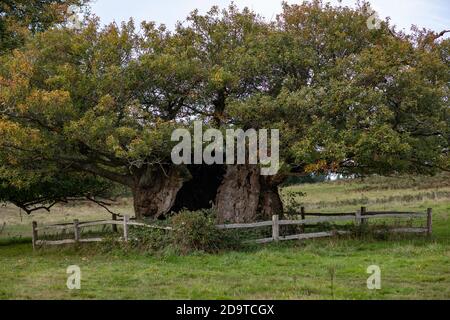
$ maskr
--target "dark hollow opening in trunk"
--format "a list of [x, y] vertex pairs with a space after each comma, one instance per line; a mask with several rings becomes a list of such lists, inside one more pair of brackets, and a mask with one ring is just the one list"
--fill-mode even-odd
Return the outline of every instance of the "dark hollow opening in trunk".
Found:
[[179, 212], [183, 209], [193, 211], [212, 208], [216, 198], [218, 190], [222, 183], [227, 168], [223, 165], [189, 165], [188, 169], [192, 175], [192, 179], [186, 182], [178, 193], [172, 211], [175, 212]]

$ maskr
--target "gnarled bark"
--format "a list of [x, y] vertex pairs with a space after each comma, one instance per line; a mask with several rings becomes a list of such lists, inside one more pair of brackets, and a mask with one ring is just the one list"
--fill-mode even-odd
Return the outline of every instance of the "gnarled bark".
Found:
[[183, 174], [179, 168], [171, 167], [165, 170], [162, 168], [149, 168], [137, 178], [133, 190], [135, 215], [137, 219], [141, 219], [144, 217], [160, 218], [164, 215], [170, 212], [175, 202], [176, 197], [183, 184], [187, 180], [187, 176]]
[[161, 218], [171, 211], [177, 212], [185, 208], [192, 211], [214, 207], [216, 211], [218, 223], [246, 223], [258, 220], [270, 220], [273, 215], [283, 213], [283, 207], [278, 188], [283, 178], [261, 176], [260, 168], [255, 165], [243, 165], [213, 166], [199, 165], [186, 168], [176, 167], [169, 167], [164, 170], [160, 168], [150, 168], [138, 174], [133, 190], [136, 218], [140, 219], [144, 217]]
[[218, 219], [218, 223], [242, 223], [253, 222], [257, 220], [264, 220], [271, 219], [272, 215], [283, 213], [283, 207], [281, 199], [279, 195], [278, 186], [283, 181], [279, 178], [260, 176], [260, 167], [253, 165], [234, 165], [228, 167], [221, 186], [218, 191], [216, 199], [216, 208]]
[[273, 215], [278, 215], [283, 213], [283, 204], [279, 192], [279, 186], [283, 181], [283, 177], [277, 176], [271, 177], [273, 176], [266, 177], [261, 175], [261, 189], [259, 207], [258, 211], [259, 213], [259, 218], [263, 220], [270, 220]]
[[216, 204], [215, 208], [217, 212], [218, 223], [242, 223], [255, 221], [256, 220], [261, 188], [260, 181], [260, 174], [258, 166], [244, 165], [227, 166], [227, 171], [219, 188], [216, 199]]

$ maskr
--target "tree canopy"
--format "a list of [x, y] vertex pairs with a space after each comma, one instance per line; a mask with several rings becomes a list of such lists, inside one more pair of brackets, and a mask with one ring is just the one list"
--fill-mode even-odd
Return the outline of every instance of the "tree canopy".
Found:
[[[234, 5], [224, 10], [214, 7], [205, 15], [194, 12], [172, 32], [161, 26], [145, 22], [137, 32], [133, 21], [101, 27], [95, 18], [88, 20], [82, 29], [53, 28], [32, 37], [22, 48], [0, 58], [0, 177], [14, 171], [18, 180], [29, 173], [56, 171], [93, 174], [130, 187], [135, 197], [135, 211], [138, 216], [160, 216], [171, 210], [181, 189], [195, 174], [191, 167], [173, 165], [169, 159], [174, 143], [169, 139], [174, 128], [190, 128], [193, 120], [202, 120], [205, 126], [223, 129], [228, 127], [280, 129], [283, 168], [278, 176], [259, 181], [255, 208], [261, 205], [264, 194], [276, 192], [276, 187], [292, 174], [325, 173], [389, 174], [396, 173], [431, 173], [449, 169], [449, 106], [448, 101], [450, 74], [449, 40], [442, 40], [434, 31], [416, 31], [409, 35], [397, 32], [385, 21], [375, 30], [368, 29], [366, 23], [371, 13], [366, 2], [355, 9], [314, 2], [297, 5], [283, 4], [283, 11], [274, 22], [269, 22], [247, 9], [240, 11]], [[225, 168], [225, 179], [237, 179], [236, 168]], [[233, 202], [233, 194], [228, 193], [227, 200]]]
[[[83, 173], [62, 173], [47, 167], [45, 171], [30, 163], [25, 169], [26, 173], [3, 166], [1, 168], [2, 172], [0, 180], [0, 200], [13, 203], [28, 213], [43, 209], [50, 210], [56, 203], [87, 196], [94, 200], [94, 196], [109, 196], [111, 188], [108, 182]], [[56, 26], [66, 24], [68, 18], [71, 13], [69, 6], [84, 7], [88, 1], [80, 0], [11, 1], [5, 0], [0, 3], [0, 54], [5, 54], [25, 44], [27, 38], [38, 32], [42, 32]]]
[[38, 32], [44, 31], [58, 24], [64, 23], [70, 13], [68, 9], [71, 5], [78, 6], [82, 6], [86, 4], [87, 0], [2, 0], [0, 3], [0, 53], [19, 47], [24, 43], [26, 38], [31, 34]]

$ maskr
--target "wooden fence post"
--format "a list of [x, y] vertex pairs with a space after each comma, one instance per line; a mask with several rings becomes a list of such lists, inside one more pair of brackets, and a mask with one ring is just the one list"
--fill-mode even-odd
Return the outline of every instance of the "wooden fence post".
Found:
[[[116, 233], [117, 233], [118, 229], [117, 230], [117, 226], [118, 225], [114, 224], [112, 226], [112, 231]], [[116, 214], [112, 214], [112, 219], [113, 221], [117, 221], [117, 216]]]
[[32, 223], [32, 242], [33, 250], [37, 249], [36, 248], [36, 244], [38, 239], [38, 231], [36, 230], [37, 228], [37, 223], [38, 222], [34, 221]]
[[[306, 219], [306, 216], [305, 207], [301, 207], [301, 219], [304, 220]], [[304, 233], [305, 233], [305, 225], [301, 225], [301, 232]]]
[[80, 240], [80, 234], [79, 221], [80, 220], [76, 219], [74, 221], [74, 238], [75, 242], [79, 242]]
[[361, 211], [360, 214], [361, 216], [360, 221], [360, 225], [363, 226], [367, 224], [367, 219], [363, 219], [363, 218], [366, 214], [367, 212], [367, 208], [365, 207], [361, 207]]
[[272, 237], [275, 242], [279, 241], [279, 215], [273, 215], [272, 222]]
[[361, 212], [359, 209], [356, 213], [355, 218], [355, 222], [357, 227], [360, 227], [362, 222], [361, 216]]
[[432, 235], [432, 208], [428, 208], [427, 211], [427, 235], [430, 236]]
[[126, 242], [128, 242], [128, 238], [129, 232], [128, 228], [129, 228], [128, 224], [129, 220], [129, 216], [127, 215], [125, 215], [123, 220], [123, 224], [124, 240]]

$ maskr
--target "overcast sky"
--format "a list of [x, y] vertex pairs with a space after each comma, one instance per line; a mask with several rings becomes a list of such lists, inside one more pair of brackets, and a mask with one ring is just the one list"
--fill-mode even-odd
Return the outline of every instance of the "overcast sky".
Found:
[[[92, 12], [101, 18], [102, 23], [106, 24], [114, 21], [118, 22], [127, 20], [132, 16], [137, 23], [146, 20], [165, 24], [171, 29], [179, 19], [183, 21], [188, 14], [193, 10], [197, 8], [202, 12], [206, 11], [215, 4], [225, 8], [232, 0], [93, 0], [92, 8]], [[396, 24], [399, 28], [409, 30], [411, 25], [413, 24], [437, 31], [441, 31], [445, 29], [450, 29], [450, 0], [371, 0], [372, 7], [379, 13], [381, 17], [391, 17], [394, 24]], [[241, 8], [247, 6], [268, 19], [274, 18], [281, 10], [281, 0], [236, 0], [233, 2]], [[353, 5], [356, 0], [342, 0], [345, 5]], [[297, 3], [302, 2], [299, 0], [287, 0], [288, 3]], [[332, 3], [337, 3], [337, 0], [331, 0]]]

